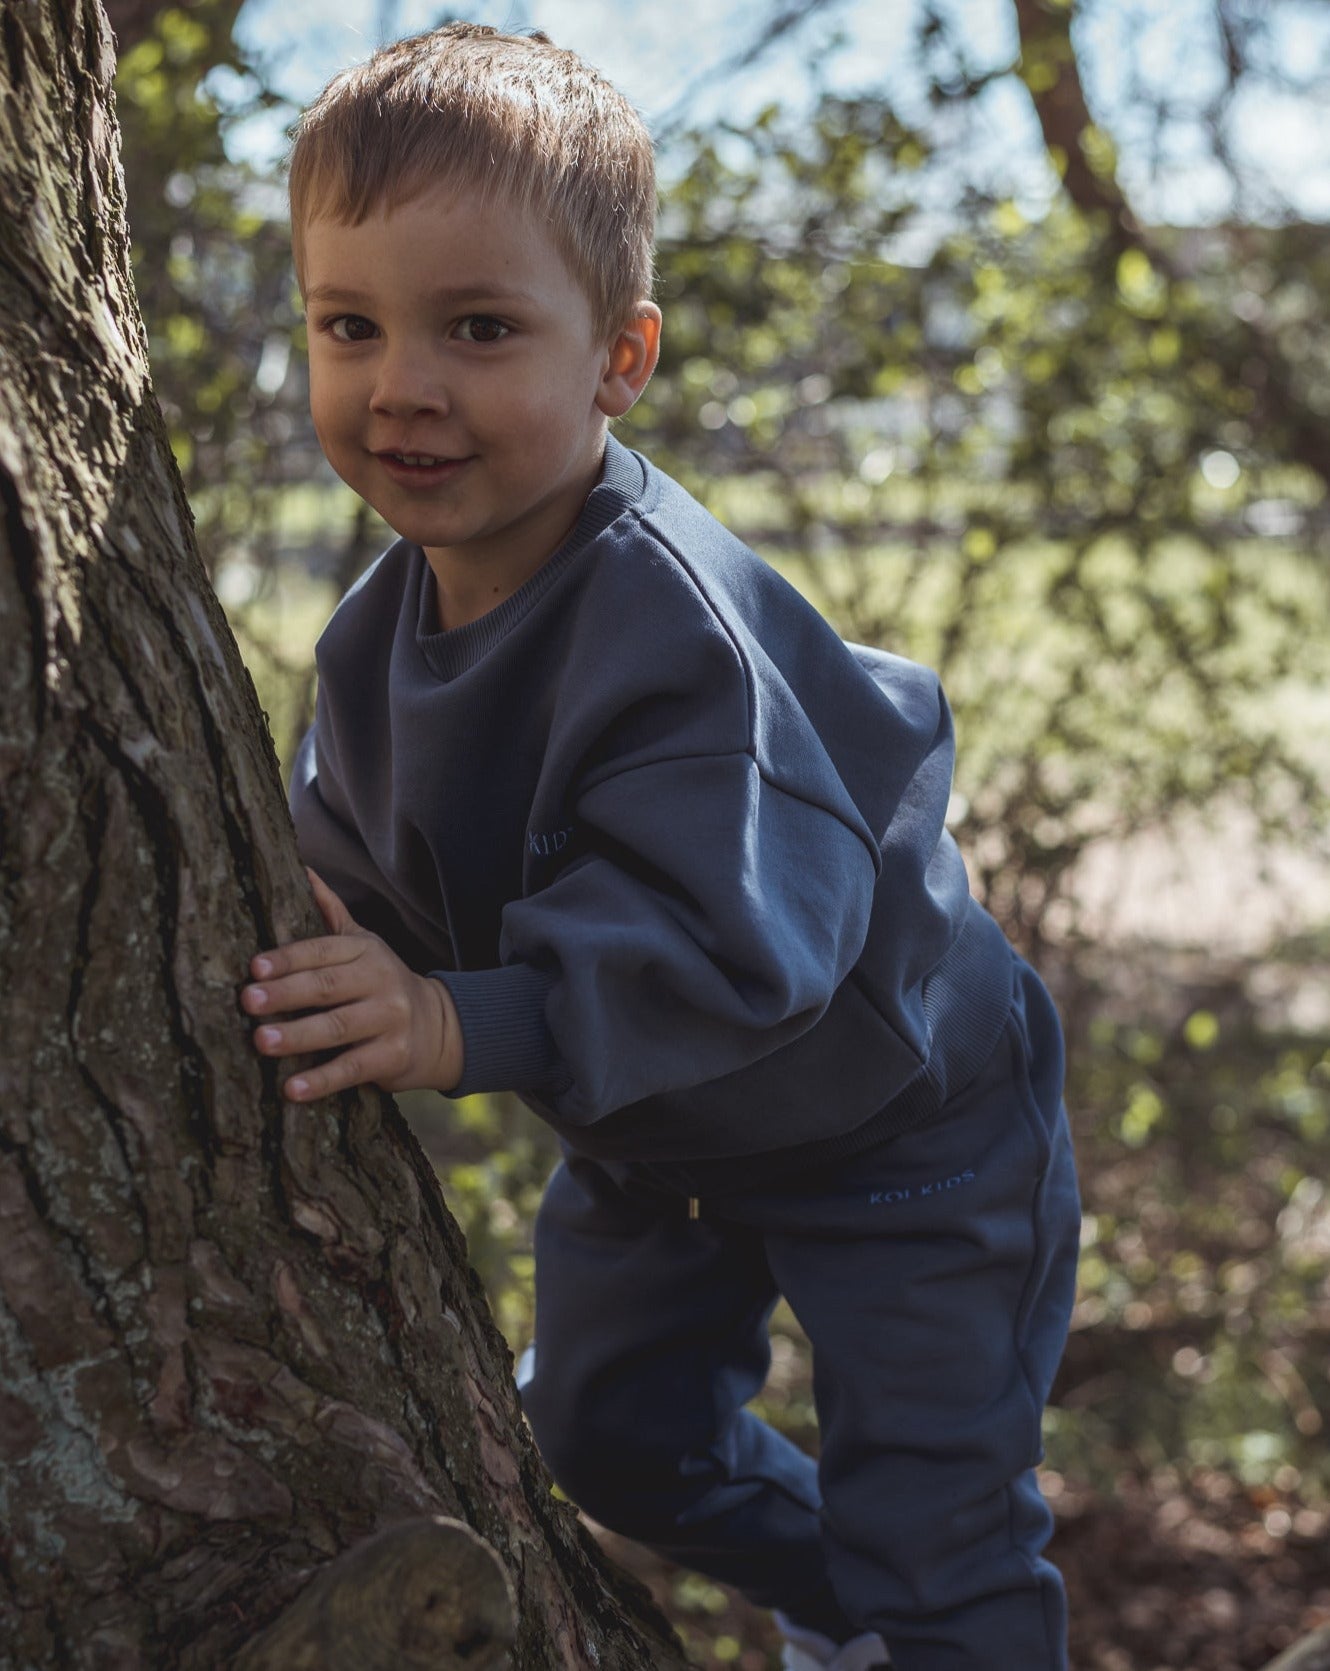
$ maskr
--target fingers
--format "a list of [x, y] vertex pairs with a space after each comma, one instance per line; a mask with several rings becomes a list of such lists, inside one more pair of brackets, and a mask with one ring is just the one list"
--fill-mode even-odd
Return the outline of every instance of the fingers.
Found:
[[290, 1102], [305, 1103], [314, 1101], [363, 1084], [378, 1084], [387, 1091], [394, 1088], [389, 1067], [379, 1065], [380, 1052], [371, 1047], [360, 1050], [348, 1051], [328, 1062], [302, 1071], [286, 1080], [282, 1088], [284, 1097]]
[[242, 1009], [254, 1019], [275, 1020], [295, 1013], [315, 1009], [327, 1011], [369, 996], [373, 986], [352, 964], [341, 968], [327, 967], [246, 986], [240, 996]]
[[412, 1063], [411, 1036], [408, 1029], [409, 1016], [377, 998], [285, 1022], [260, 1026], [255, 1030], [254, 1043], [259, 1052], [270, 1057], [304, 1056], [348, 1046], [340, 1055], [292, 1076], [284, 1084], [283, 1093], [290, 1101], [310, 1101], [360, 1084], [375, 1083], [389, 1090], [403, 1088], [403, 1075]]
[[436, 997], [433, 1010], [422, 1002], [421, 992], [436, 985], [412, 974], [380, 938], [356, 925], [335, 893], [311, 870], [310, 882], [332, 936], [294, 942], [256, 955], [249, 965], [255, 980], [240, 990], [241, 1009], [261, 1023], [252, 1036], [257, 1051], [271, 1058], [302, 1057], [341, 1049], [342, 1055], [288, 1078], [283, 1092], [292, 1101], [309, 1101], [362, 1083], [375, 1082], [387, 1089], [400, 1089], [408, 1078], [431, 1066], [442, 1045], [432, 1034], [443, 1031]]
[[365, 1082], [367, 1078], [354, 1058], [342, 1057], [338, 1061], [348, 1064], [348, 1072], [342, 1076], [334, 1076], [332, 1069], [336, 1064], [306, 1071], [304, 1074], [287, 1079], [283, 1088], [283, 1096], [290, 1102], [310, 1102]]
[[339, 896], [310, 868], [306, 866], [306, 875], [330, 936], [296, 941], [257, 954], [251, 961], [251, 972], [261, 979], [318, 963], [343, 961], [356, 953], [346, 945], [346, 940], [374, 938], [358, 925]]
[[375, 1064], [373, 1051], [347, 1051], [329, 1062], [304, 1070], [286, 1080], [282, 1088], [284, 1097], [291, 1102], [310, 1102], [362, 1084], [383, 1081], [384, 1074]]
[[280, 1023], [260, 1025], [254, 1033], [255, 1046], [264, 1054], [271, 1056], [295, 1056], [344, 1047], [375, 1037], [383, 1028], [382, 1007], [363, 1001]]
[[306, 1101], [363, 1083], [386, 1081], [403, 1068], [401, 1040], [385, 1030], [381, 1006], [368, 1001], [277, 1025], [263, 1025], [256, 1030], [254, 1043], [262, 1054], [272, 1057], [302, 1056], [350, 1045], [341, 1055], [288, 1078], [283, 1088], [288, 1100]]
[[367, 937], [338, 935], [297, 941], [259, 953], [251, 961], [250, 968], [253, 975], [273, 988], [293, 976], [313, 974], [316, 988], [318, 973], [354, 963], [365, 955]]
[[306, 867], [306, 874], [310, 882], [314, 897], [328, 929], [335, 934], [348, 932], [356, 926], [344, 903], [331, 887], [310, 867]]

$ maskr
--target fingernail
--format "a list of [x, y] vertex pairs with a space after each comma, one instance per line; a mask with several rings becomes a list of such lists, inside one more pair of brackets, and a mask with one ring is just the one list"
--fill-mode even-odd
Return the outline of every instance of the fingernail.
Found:
[[287, 1085], [287, 1094], [292, 1097], [303, 1097], [309, 1089], [308, 1082], [300, 1078], [296, 1078], [289, 1081]]
[[268, 977], [272, 972], [272, 966], [270, 961], [264, 958], [260, 958], [255, 960], [253, 967], [254, 972], [261, 977]]
[[262, 987], [252, 986], [247, 990], [251, 1003], [259, 1007], [265, 1006], [268, 1001], [268, 994]]
[[258, 1041], [265, 1046], [275, 1046], [279, 1044], [281, 1039], [281, 1031], [275, 1027], [264, 1027], [257, 1030]]

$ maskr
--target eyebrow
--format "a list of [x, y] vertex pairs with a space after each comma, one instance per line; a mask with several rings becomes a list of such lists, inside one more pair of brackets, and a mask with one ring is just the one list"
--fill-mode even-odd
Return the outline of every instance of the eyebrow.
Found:
[[[498, 285], [481, 285], [477, 284], [458, 287], [441, 287], [430, 293], [430, 300], [454, 304], [479, 301], [508, 302], [533, 300], [527, 292]], [[310, 290], [305, 297], [306, 304], [332, 304], [346, 306], [374, 306], [374, 299], [370, 294], [329, 285], [320, 285]]]

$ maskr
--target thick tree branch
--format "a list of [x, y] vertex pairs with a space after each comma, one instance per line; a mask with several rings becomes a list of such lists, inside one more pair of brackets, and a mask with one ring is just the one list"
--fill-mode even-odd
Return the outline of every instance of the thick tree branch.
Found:
[[235, 1671], [506, 1671], [515, 1637], [515, 1603], [510, 1580], [492, 1548], [461, 1522], [440, 1516], [404, 1521], [366, 1540], [321, 1569], [277, 1622], [240, 1652]]
[[[1030, 93], [1043, 136], [1070, 199], [1087, 215], [1101, 219], [1107, 253], [1114, 259], [1133, 248], [1146, 254], [1154, 268], [1174, 284], [1188, 277], [1171, 254], [1141, 225], [1116, 177], [1110, 144], [1100, 135], [1086, 100], [1071, 33], [1075, 0], [1013, 0], [1021, 47], [1019, 74]], [[1232, 385], [1248, 388], [1255, 398], [1255, 417], [1283, 434], [1288, 457], [1313, 471], [1323, 481], [1330, 485], [1330, 421], [1308, 401], [1278, 341], [1257, 323], [1230, 314], [1207, 348]]]
[[1083, 90], [1070, 30], [1072, 7], [1047, 0], [1014, 0], [1021, 50], [1018, 74], [1029, 90], [1047, 147], [1056, 164], [1068, 194], [1084, 213], [1104, 215], [1109, 238], [1120, 250], [1132, 246], [1140, 232], [1111, 166], [1094, 160], [1086, 142], [1097, 132]]

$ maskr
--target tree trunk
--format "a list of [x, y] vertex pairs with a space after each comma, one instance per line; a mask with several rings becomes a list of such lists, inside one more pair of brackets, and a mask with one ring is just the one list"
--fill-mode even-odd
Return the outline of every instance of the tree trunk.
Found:
[[[642, 1591], [613, 1572], [549, 1484], [521, 1422], [509, 1362], [431, 1172], [388, 1098], [358, 1093], [303, 1109], [281, 1103], [276, 1067], [255, 1054], [236, 997], [253, 949], [320, 928], [297, 859], [270, 741], [251, 686], [201, 567], [149, 379], [129, 272], [110, 84], [113, 49], [97, 0], [4, 0], [0, 7], [0, 1299], [0, 1668], [203, 1668], [240, 1663], [333, 1666], [331, 1650], [259, 1642], [313, 1574], [375, 1532], [350, 1589], [376, 1597], [381, 1664], [417, 1664], [412, 1643], [435, 1642], [434, 1666], [502, 1664], [508, 1589], [515, 1598], [513, 1662], [520, 1668], [680, 1668], [683, 1655]], [[357, 1611], [335, 1604], [340, 1566], [305, 1603], [326, 1638]], [[383, 1540], [384, 1529], [410, 1518], [425, 1527]]]

